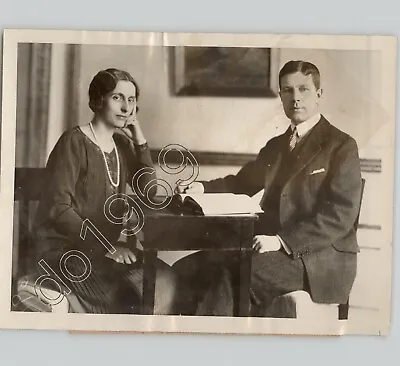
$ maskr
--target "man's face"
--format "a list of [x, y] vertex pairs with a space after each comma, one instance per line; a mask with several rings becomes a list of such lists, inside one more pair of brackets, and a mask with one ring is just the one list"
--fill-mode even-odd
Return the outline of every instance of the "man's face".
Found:
[[316, 114], [318, 111], [319, 102], [322, 94], [322, 89], [316, 89], [311, 75], [305, 75], [299, 71], [295, 73], [289, 74], [282, 77], [280, 83], [280, 96], [286, 116], [296, 125], [306, 120]]

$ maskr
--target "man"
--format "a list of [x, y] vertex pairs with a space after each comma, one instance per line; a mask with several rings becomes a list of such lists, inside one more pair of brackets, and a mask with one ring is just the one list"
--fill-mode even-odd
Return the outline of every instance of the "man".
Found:
[[[329, 123], [318, 111], [322, 94], [319, 71], [315, 65], [304, 61], [290, 61], [284, 65], [279, 74], [280, 98], [286, 115], [292, 122], [285, 133], [270, 140], [261, 150], [256, 159], [246, 165], [236, 174], [206, 182], [194, 182], [185, 192], [224, 192], [243, 193], [251, 196], [264, 188], [264, 194], [260, 204], [264, 212], [257, 223], [253, 246], [255, 253], [252, 260], [251, 289], [255, 303], [267, 307], [275, 297], [295, 290], [307, 290], [315, 303], [346, 303], [356, 275], [358, 245], [354, 225], [358, 215], [361, 191], [361, 175], [357, 144], [354, 139]], [[186, 288], [197, 288], [196, 308], [198, 315], [233, 315], [233, 283], [221, 261], [214, 260], [214, 269], [220, 269], [219, 275], [210, 270], [211, 254], [197, 253], [181, 260], [174, 266], [184, 278]]]

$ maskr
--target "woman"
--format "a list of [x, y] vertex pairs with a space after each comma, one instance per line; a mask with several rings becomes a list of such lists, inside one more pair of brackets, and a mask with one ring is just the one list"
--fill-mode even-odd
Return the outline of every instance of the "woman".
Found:
[[[34, 228], [34, 238], [40, 254], [36, 261], [43, 260], [59, 275], [89, 313], [139, 313], [143, 276], [143, 270], [139, 256], [140, 252], [118, 240], [123, 227], [114, 223], [105, 214], [105, 203], [111, 195], [125, 193], [126, 183], [132, 183], [133, 176], [141, 168], [152, 168], [152, 162], [148, 145], [136, 116], [139, 89], [137, 84], [129, 73], [116, 69], [107, 69], [99, 72], [93, 79], [89, 88], [89, 106], [94, 114], [92, 121], [87, 124], [75, 127], [63, 133], [50, 155], [46, 169], [47, 175], [45, 191], [38, 208]], [[175, 277], [170, 267], [160, 260], [156, 261], [157, 270], [154, 314], [173, 314], [174, 310]], [[111, 215], [122, 217], [127, 207], [118, 200], [109, 207]], [[141, 191], [145, 192], [146, 184], [155, 179], [155, 174], [146, 174], [137, 182]], [[60, 261], [63, 255], [72, 250], [79, 251], [80, 255], [69, 257], [64, 269], [60, 268]], [[81, 279], [76, 281], [67, 281], [62, 273], [69, 273], [68, 278]], [[90, 275], [82, 281], [82, 276], [90, 266]], [[105, 245], [107, 241], [115, 248], [115, 252]], [[85, 257], [89, 260], [90, 264], [83, 262]], [[102, 236], [108, 240], [98, 240]]]

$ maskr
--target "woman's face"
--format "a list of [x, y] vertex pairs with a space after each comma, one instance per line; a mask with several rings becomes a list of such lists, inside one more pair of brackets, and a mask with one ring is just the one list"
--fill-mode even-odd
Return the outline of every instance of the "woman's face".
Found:
[[121, 128], [125, 126], [128, 116], [136, 112], [136, 89], [133, 83], [129, 81], [118, 81], [118, 82], [114, 90], [105, 96], [103, 100], [103, 107], [99, 113], [103, 121], [112, 127]]

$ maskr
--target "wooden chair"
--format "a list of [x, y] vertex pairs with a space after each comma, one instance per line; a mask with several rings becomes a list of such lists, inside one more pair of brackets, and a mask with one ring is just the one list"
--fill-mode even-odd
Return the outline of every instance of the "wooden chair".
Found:
[[[265, 309], [265, 317], [284, 318], [303, 318], [324, 319], [336, 317], [340, 320], [348, 319], [349, 307], [349, 300], [344, 304], [318, 304], [313, 302], [308, 292], [300, 290], [302, 291], [294, 291], [284, 295], [277, 297], [267, 309]], [[359, 211], [354, 226], [357, 232], [359, 222], [359, 218], [361, 210], [362, 201], [364, 193], [365, 179], [362, 177], [361, 186], [361, 194], [359, 204]]]
[[[72, 294], [64, 297], [59, 291], [43, 286], [36, 286], [35, 281], [41, 274], [38, 273], [36, 263], [34, 263], [35, 253], [35, 248], [30, 237], [30, 232], [35, 211], [42, 192], [45, 192], [45, 168], [15, 168], [15, 186], [14, 196], [15, 206], [14, 217], [18, 215], [18, 220], [13, 222], [16, 227], [14, 230], [14, 243], [13, 258], [13, 267], [12, 290], [11, 309], [15, 311], [31, 311], [64, 313], [73, 312], [84, 312], [83, 308], [76, 297]], [[52, 301], [60, 296], [61, 301]]]

